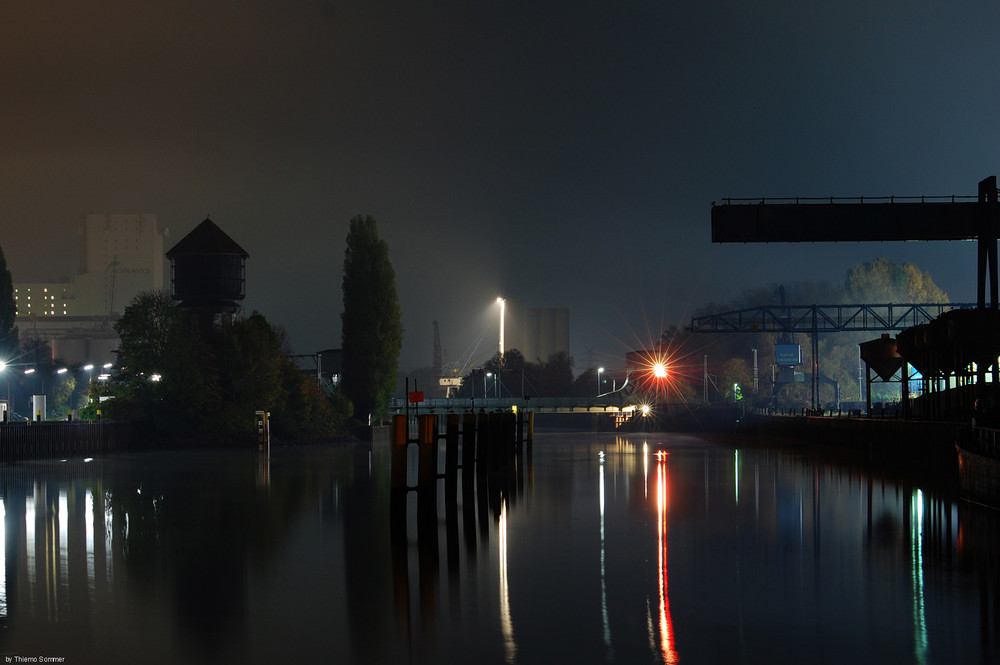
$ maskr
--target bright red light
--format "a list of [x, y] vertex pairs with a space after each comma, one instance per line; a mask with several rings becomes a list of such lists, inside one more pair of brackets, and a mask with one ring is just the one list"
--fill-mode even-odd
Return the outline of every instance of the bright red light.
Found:
[[683, 398], [685, 373], [681, 358], [668, 348], [658, 348], [629, 352], [626, 356], [626, 361], [637, 390], [643, 399], [658, 401], [669, 399]]

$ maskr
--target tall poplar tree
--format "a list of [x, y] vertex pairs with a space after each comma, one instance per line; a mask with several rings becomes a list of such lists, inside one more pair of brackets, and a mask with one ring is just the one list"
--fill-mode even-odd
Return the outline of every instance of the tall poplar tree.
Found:
[[395, 282], [395, 274], [389, 259], [387, 243], [379, 237], [375, 218], [368, 216], [356, 216], [351, 220], [346, 242], [343, 285], [342, 340], [344, 393], [352, 403], [357, 417], [365, 419], [370, 415], [371, 423], [379, 422], [385, 417], [396, 382], [399, 356], [402, 343], [403, 329]]
[[9, 361], [16, 357], [19, 349], [18, 336], [18, 330], [15, 324], [16, 320], [16, 306], [13, 291], [12, 277], [7, 265], [2, 248], [0, 248], [0, 360]]

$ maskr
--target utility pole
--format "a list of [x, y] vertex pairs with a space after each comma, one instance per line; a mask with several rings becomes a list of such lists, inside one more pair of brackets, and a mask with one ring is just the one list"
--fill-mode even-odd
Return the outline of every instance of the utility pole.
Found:
[[703, 359], [703, 402], [708, 403], [708, 380], [707, 353]]

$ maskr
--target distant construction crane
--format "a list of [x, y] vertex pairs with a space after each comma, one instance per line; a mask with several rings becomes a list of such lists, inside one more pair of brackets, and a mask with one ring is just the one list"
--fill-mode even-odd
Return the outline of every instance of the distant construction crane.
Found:
[[438, 321], [434, 319], [433, 324], [433, 363], [432, 367], [433, 371], [433, 378], [436, 382], [443, 376], [442, 371], [442, 350], [441, 346]]

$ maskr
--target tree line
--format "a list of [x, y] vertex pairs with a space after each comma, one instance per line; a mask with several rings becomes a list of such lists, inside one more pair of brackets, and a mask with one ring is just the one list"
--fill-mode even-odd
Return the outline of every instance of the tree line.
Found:
[[[287, 335], [258, 312], [229, 319], [204, 331], [164, 291], [138, 294], [114, 326], [121, 339], [116, 366], [109, 381], [83, 386], [64, 381], [58, 398], [80, 408], [82, 418], [124, 418], [142, 423], [153, 433], [221, 440], [253, 436], [255, 409], [271, 411], [275, 434], [292, 439], [350, 436], [358, 427], [384, 422], [397, 384], [398, 362], [404, 331], [388, 247], [371, 215], [350, 219], [344, 260], [342, 328], [343, 381], [335, 391], [325, 391], [291, 361]], [[670, 352], [671, 387], [677, 397], [690, 401], [702, 394], [707, 360], [711, 401], [733, 402], [738, 396], [780, 408], [809, 406], [809, 382], [775, 382], [775, 333], [695, 334], [672, 325], [650, 346]], [[781, 296], [787, 304], [850, 304], [903, 302], [946, 303], [949, 299], [926, 272], [911, 263], [897, 265], [884, 258], [849, 268], [842, 286], [812, 281], [765, 285], [747, 289], [728, 302], [706, 304], [694, 313], [698, 316], [776, 304]], [[457, 396], [591, 396], [608, 391], [595, 367], [575, 375], [573, 358], [564, 352], [531, 363], [515, 348], [494, 356], [464, 376]], [[873, 333], [823, 334], [819, 340], [820, 372], [840, 386], [842, 401], [863, 400], [859, 378], [858, 343], [877, 336]], [[19, 349], [11, 276], [0, 248], [0, 354], [5, 358], [32, 356], [48, 363], [49, 347], [35, 338]], [[898, 399], [898, 386], [873, 384], [873, 401]], [[784, 340], [801, 345], [805, 369], [811, 364], [809, 339]], [[821, 384], [821, 401], [835, 399], [832, 386]], [[754, 351], [758, 365], [757, 390], [752, 391]], [[421, 372], [426, 385], [432, 378]]]
[[[258, 312], [223, 318], [210, 327], [198, 325], [197, 318], [163, 291], [140, 292], [128, 305], [113, 326], [120, 339], [116, 362], [107, 380], [80, 384], [71, 377], [58, 383], [58, 392], [50, 386], [50, 414], [79, 409], [80, 419], [124, 419], [138, 423], [149, 437], [185, 437], [201, 441], [239, 441], [256, 436], [255, 410], [270, 411], [273, 434], [289, 440], [352, 437], [357, 425], [384, 420], [391, 396], [403, 333], [394, 275], [385, 241], [379, 237], [375, 220], [368, 215], [350, 220], [344, 264], [344, 301], [342, 342], [345, 379], [337, 389], [326, 390], [293, 362], [287, 335]], [[34, 337], [19, 349], [13, 281], [0, 248], [0, 360], [17, 359], [39, 367], [59, 365], [47, 343]]]
[[[777, 333], [693, 333], [673, 328], [663, 333], [661, 345], [680, 350], [678, 355], [688, 358], [682, 369], [691, 383], [701, 388], [704, 378], [703, 360], [709, 359], [709, 395], [717, 401], [734, 402], [738, 396], [760, 406], [770, 406], [780, 409], [798, 409], [811, 407], [811, 385], [807, 379], [787, 383], [777, 380], [775, 345], [778, 341], [801, 345], [802, 361], [798, 371], [807, 373], [812, 364], [811, 340], [809, 334], [791, 335], [782, 340]], [[848, 268], [842, 285], [806, 280], [785, 284], [769, 284], [747, 289], [728, 302], [706, 304], [695, 312], [695, 317], [780, 304], [807, 305], [917, 303], [949, 303], [948, 295], [935, 284], [930, 274], [911, 263], [896, 264], [885, 257]], [[820, 385], [820, 404], [835, 404], [837, 396], [835, 390], [839, 385], [841, 402], [864, 401], [864, 383], [859, 355], [859, 343], [879, 337], [879, 332], [822, 333], [818, 339], [819, 374], [825, 379]], [[899, 384], [872, 383], [872, 402], [893, 402], [900, 398]], [[757, 357], [758, 389], [752, 392], [754, 349]]]

